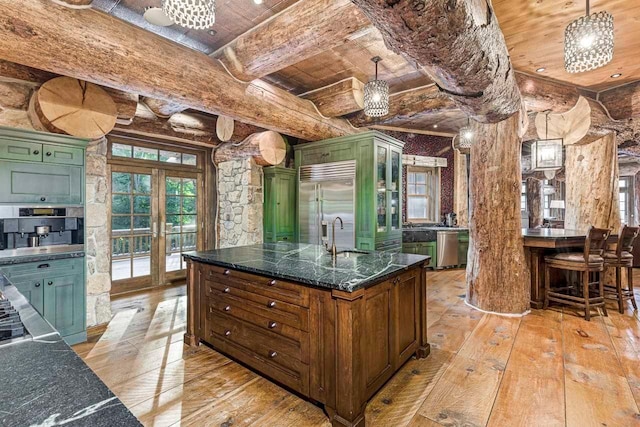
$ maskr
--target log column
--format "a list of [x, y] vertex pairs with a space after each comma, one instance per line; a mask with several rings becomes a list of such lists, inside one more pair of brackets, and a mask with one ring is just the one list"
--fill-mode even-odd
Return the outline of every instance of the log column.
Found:
[[526, 183], [526, 189], [527, 207], [529, 215], [529, 228], [535, 228], [543, 224], [544, 211], [543, 202], [543, 181], [535, 178], [527, 178]]
[[518, 133], [520, 125], [518, 113], [498, 124], [480, 124], [473, 121], [474, 141], [471, 148], [470, 211], [470, 247], [467, 268], [467, 303], [484, 311], [514, 314], [522, 314], [528, 310], [530, 297], [530, 277], [529, 268], [525, 256], [521, 234], [520, 203], [521, 181], [521, 142]]
[[462, 227], [467, 227], [469, 222], [469, 191], [468, 168], [468, 155], [461, 153], [459, 149], [454, 149], [454, 212], [456, 213], [458, 225]]

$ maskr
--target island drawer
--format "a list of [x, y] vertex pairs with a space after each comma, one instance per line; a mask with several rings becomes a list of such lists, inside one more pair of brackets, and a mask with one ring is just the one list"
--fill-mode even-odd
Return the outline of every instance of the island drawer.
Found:
[[308, 333], [303, 331], [298, 327], [290, 325], [282, 321], [281, 317], [270, 312], [266, 314], [261, 307], [258, 309], [252, 305], [233, 297], [228, 297], [222, 293], [217, 293], [212, 297], [208, 299], [208, 309], [210, 313], [214, 313], [225, 314], [252, 324], [264, 330], [273, 332], [288, 338], [299, 343], [304, 339], [308, 340]]
[[256, 294], [234, 286], [235, 282], [232, 278], [224, 282], [218, 282], [214, 280], [205, 280], [205, 295], [210, 298], [217, 299], [224, 297], [226, 302], [238, 306], [245, 306], [258, 313], [273, 320], [307, 331], [309, 324], [309, 311], [307, 308], [292, 304], [273, 297]]
[[309, 289], [303, 286], [278, 279], [274, 279], [219, 267], [215, 266], [207, 265], [203, 273], [205, 278], [220, 284], [282, 301], [305, 307], [309, 307]]
[[249, 350], [221, 337], [211, 334], [208, 340], [214, 348], [231, 357], [255, 369], [265, 376], [304, 395], [308, 395], [309, 391], [309, 365], [301, 364], [298, 371], [292, 371], [281, 367], [275, 364], [268, 359], [256, 354]]

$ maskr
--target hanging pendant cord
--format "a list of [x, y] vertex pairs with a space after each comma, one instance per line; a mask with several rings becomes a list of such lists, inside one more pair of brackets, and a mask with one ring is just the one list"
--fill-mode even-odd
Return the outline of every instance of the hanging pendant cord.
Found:
[[586, 15], [589, 16], [590, 14], [590, 4], [589, 0], [586, 0]]

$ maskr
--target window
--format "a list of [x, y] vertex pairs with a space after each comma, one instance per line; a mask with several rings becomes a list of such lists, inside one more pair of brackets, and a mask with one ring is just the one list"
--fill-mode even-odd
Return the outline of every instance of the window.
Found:
[[412, 168], [408, 168], [407, 177], [407, 220], [418, 222], [439, 222], [439, 172], [437, 168]]
[[628, 225], [632, 225], [635, 223], [634, 218], [634, 210], [633, 208], [634, 204], [633, 181], [633, 177], [621, 177], [619, 180], [619, 202], [621, 222]]
[[521, 186], [521, 211], [523, 212], [527, 211], [527, 196], [526, 183], [522, 181]]
[[197, 166], [197, 155], [178, 151], [167, 151], [160, 149], [132, 145], [119, 143], [112, 143], [111, 148], [111, 153], [112, 157], [132, 158], [135, 159], [167, 163], [180, 164], [190, 166]]

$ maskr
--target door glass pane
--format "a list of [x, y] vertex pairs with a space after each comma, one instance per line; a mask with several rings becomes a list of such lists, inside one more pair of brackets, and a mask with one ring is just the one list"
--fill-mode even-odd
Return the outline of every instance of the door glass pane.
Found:
[[400, 217], [400, 179], [401, 161], [399, 152], [392, 151], [391, 154], [391, 224], [392, 229], [396, 230], [400, 228], [401, 224]]
[[116, 172], [112, 172], [112, 188], [114, 193], [112, 197], [112, 277], [114, 281], [150, 275], [151, 265], [151, 175]]
[[133, 157], [137, 159], [156, 161], [158, 160], [158, 150], [156, 149], [141, 147], [135, 146], [133, 152]]
[[195, 214], [196, 212], [196, 198], [194, 197], [184, 197], [182, 201], [182, 213], [185, 214]]
[[177, 196], [167, 196], [166, 199], [166, 213], [169, 214], [180, 214], [181, 212], [181, 197]]
[[162, 162], [173, 163], [181, 163], [181, 158], [182, 154], [179, 152], [170, 151], [166, 151], [160, 150], [160, 161]]
[[197, 164], [197, 156], [195, 155], [183, 153], [182, 163], [185, 165], [191, 165], [196, 166]]
[[132, 146], [123, 144], [119, 144], [116, 143], [112, 144], [112, 156], [125, 157], [129, 157], [129, 159], [132, 155]]
[[166, 188], [165, 207], [167, 215], [165, 228], [166, 236], [166, 271], [177, 271], [186, 268], [185, 264], [181, 257], [182, 253], [197, 250], [198, 219], [197, 215], [197, 180], [190, 178], [167, 177], [165, 184]]
[[387, 215], [387, 198], [386, 194], [387, 186], [387, 180], [386, 176], [387, 172], [387, 149], [383, 147], [378, 147], [376, 160], [377, 168], [377, 225], [378, 231], [383, 231], [386, 229]]

